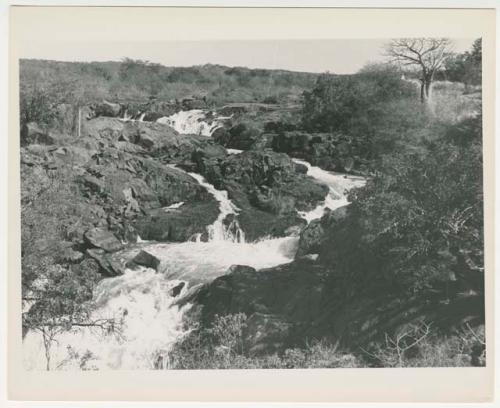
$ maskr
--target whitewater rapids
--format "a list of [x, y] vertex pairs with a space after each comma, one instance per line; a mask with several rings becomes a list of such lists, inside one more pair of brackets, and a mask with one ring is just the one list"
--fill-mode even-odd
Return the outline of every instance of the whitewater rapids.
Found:
[[[127, 269], [122, 276], [103, 279], [94, 290], [93, 303], [95, 307], [90, 320], [115, 319], [121, 323], [119, 333], [104, 333], [98, 329], [77, 328], [61, 333], [51, 346], [51, 370], [73, 370], [146, 369], [169, 368], [169, 354], [174, 344], [190, 330], [185, 327], [184, 315], [191, 307], [190, 303], [180, 306], [178, 301], [197, 285], [209, 282], [226, 273], [232, 265], [247, 265], [257, 269], [269, 268], [293, 261], [298, 245], [299, 238], [295, 236], [262, 240], [250, 243], [245, 241], [245, 236], [238, 223], [238, 208], [228, 197], [227, 192], [218, 190], [199, 174], [188, 173], [219, 202], [219, 215], [214, 223], [207, 228], [208, 242], [201, 242], [200, 234], [190, 242], [176, 243], [154, 243], [137, 239], [142, 248], [157, 257], [160, 261], [158, 272], [152, 269], [142, 268], [134, 270]], [[321, 217], [327, 208], [331, 210], [349, 204], [346, 195], [349, 189], [364, 185], [365, 179], [327, 172], [302, 160], [294, 159], [308, 168], [307, 174], [329, 187], [329, 192], [324, 202], [311, 211], [299, 214], [308, 221]], [[205, 111], [184, 111], [157, 121], [168, 124], [182, 134], [197, 134], [209, 136], [222, 123], [213, 118], [209, 124]], [[27, 370], [46, 370], [46, 363], [44, 346], [40, 332], [29, 331], [23, 341], [23, 363]], [[182, 201], [163, 208], [168, 212], [182, 207]], [[228, 149], [229, 154], [240, 154], [240, 150]]]
[[[177, 303], [193, 286], [211, 281], [227, 272], [231, 265], [246, 265], [259, 269], [271, 267], [293, 261], [298, 245], [298, 237], [288, 237], [262, 240], [258, 242], [247, 243], [237, 221], [238, 208], [228, 199], [227, 192], [218, 190], [197, 173], [190, 173], [219, 203], [220, 214], [215, 222], [207, 228], [209, 242], [159, 243], [143, 242], [143, 248], [161, 260], [157, 272], [151, 269], [126, 270], [124, 275], [102, 280], [95, 289], [93, 301], [96, 307], [90, 319], [94, 321], [100, 319], [115, 319], [121, 323], [119, 334], [106, 334], [98, 329], [76, 328], [60, 334], [51, 349], [51, 370], [112, 369], [144, 369], [169, 368], [169, 353], [172, 347], [187, 331], [182, 318], [191, 305], [187, 304], [181, 307]], [[23, 341], [25, 369], [45, 370], [46, 364], [43, 341], [40, 333], [29, 331]], [[164, 209], [168, 211], [180, 207], [184, 203], [176, 203]], [[223, 221], [230, 214], [234, 219], [227, 226]], [[181, 286], [181, 292], [174, 296], [172, 290]]]
[[174, 129], [181, 134], [195, 134], [209, 137], [217, 129], [223, 126], [223, 120], [228, 119], [224, 117], [218, 118], [214, 118], [210, 120], [207, 119], [207, 112], [199, 109], [193, 109], [195, 110], [181, 111], [167, 117], [167, 116], [157, 119], [158, 123], [166, 124]]
[[336, 209], [347, 205], [350, 203], [347, 198], [348, 191], [354, 188], [363, 187], [366, 183], [365, 178], [326, 171], [318, 167], [312, 165], [306, 161], [294, 158], [292, 161], [307, 166], [307, 174], [322, 184], [326, 185], [330, 189], [324, 201], [311, 211], [302, 211], [298, 214], [309, 223], [315, 219], [321, 218], [327, 209], [332, 211]]

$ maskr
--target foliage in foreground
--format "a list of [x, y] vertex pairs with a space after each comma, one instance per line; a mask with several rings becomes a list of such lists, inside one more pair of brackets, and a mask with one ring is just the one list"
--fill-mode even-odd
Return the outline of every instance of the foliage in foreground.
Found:
[[397, 293], [413, 293], [432, 290], [448, 290], [443, 296], [452, 298], [462, 293], [482, 294], [484, 290], [483, 239], [482, 140], [481, 117], [476, 117], [447, 128], [442, 135], [422, 144], [423, 150], [387, 156], [380, 171], [364, 188], [351, 192], [349, 216], [329, 232], [330, 236], [323, 248], [323, 260], [330, 265], [335, 265], [336, 272], [347, 277], [350, 285], [366, 286], [367, 281], [373, 287], [378, 284]]
[[318, 368], [395, 367], [442, 367], [481, 366], [485, 364], [485, 346], [484, 326], [475, 330], [467, 325], [449, 335], [439, 335], [432, 331], [432, 325], [423, 322], [411, 325], [401, 331], [390, 336], [386, 334], [385, 341], [352, 351], [341, 350], [337, 343], [333, 344], [323, 340], [312, 341], [303, 347], [289, 348], [280, 353], [275, 353], [252, 356], [245, 352], [245, 340], [243, 335], [245, 327], [246, 315], [242, 314], [216, 316], [211, 327], [194, 329], [170, 351], [168, 365], [155, 368], [188, 369], [271, 369]]

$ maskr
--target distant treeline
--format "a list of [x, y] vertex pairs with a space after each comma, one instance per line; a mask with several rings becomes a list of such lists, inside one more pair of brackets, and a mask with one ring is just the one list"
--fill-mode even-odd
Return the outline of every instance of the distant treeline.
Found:
[[140, 100], [155, 97], [162, 100], [174, 100], [188, 97], [203, 98], [215, 105], [232, 102], [266, 102], [270, 103], [296, 101], [304, 90], [313, 87], [318, 74], [279, 70], [251, 69], [240, 67], [229, 67], [211, 64], [188, 67], [166, 67], [160, 64], [126, 58], [120, 62], [63, 62], [43, 60], [20, 60], [20, 74], [21, 92], [31, 92], [35, 89], [43, 89], [44, 93], [57, 95], [58, 103], [87, 102], [106, 98], [114, 100]]

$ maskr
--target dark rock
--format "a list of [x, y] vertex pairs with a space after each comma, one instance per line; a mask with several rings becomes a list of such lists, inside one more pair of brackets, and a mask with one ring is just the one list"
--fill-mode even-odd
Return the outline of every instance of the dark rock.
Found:
[[333, 211], [326, 211], [324, 215], [319, 219], [312, 220], [301, 232], [296, 257], [302, 257], [307, 254], [313, 254], [324, 253], [329, 256], [331, 252], [331, 245], [325, 242], [328, 240], [328, 233], [335, 230], [339, 222], [346, 218], [348, 211], [348, 206], [344, 206], [336, 209]]
[[102, 249], [87, 249], [86, 254], [95, 260], [96, 260], [100, 267], [100, 271], [104, 276], [111, 277], [122, 275], [124, 272], [124, 267], [118, 262], [111, 257]]
[[198, 148], [193, 152], [192, 157], [192, 161], [196, 164], [196, 168], [198, 172], [205, 173], [206, 162], [223, 158], [227, 155], [226, 150], [222, 146], [215, 144], [209, 144], [201, 148]]
[[272, 148], [274, 142], [274, 138], [278, 135], [271, 133], [265, 133], [263, 134], [262, 134], [254, 141], [250, 147], [250, 149], [255, 150], [261, 150], [265, 149]]
[[111, 232], [101, 228], [94, 228], [89, 230], [85, 233], [85, 237], [86, 241], [95, 247], [101, 248], [107, 252], [114, 252], [119, 250], [123, 248], [123, 245], [121, 243]]
[[134, 224], [134, 226], [142, 238], [147, 240], [184, 242], [189, 240], [193, 235], [206, 232], [206, 227], [215, 221], [219, 213], [218, 204], [214, 199], [206, 202], [186, 203], [178, 209], [166, 211], [163, 208], [148, 210], [144, 216], [140, 216]]
[[89, 110], [87, 114], [86, 119], [90, 119], [101, 116], [108, 117], [119, 117], [123, 116], [124, 112], [123, 107], [119, 103], [115, 103], [109, 102], [104, 100], [103, 102], [90, 105]]
[[170, 295], [173, 297], [177, 297], [181, 292], [185, 285], [185, 282], [180, 282], [179, 284], [174, 287], [170, 290]]
[[156, 257], [145, 250], [141, 250], [132, 260], [127, 263], [127, 267], [132, 268], [137, 265], [152, 269], [157, 270], [160, 264], [160, 260]]
[[249, 317], [244, 331], [244, 340], [252, 354], [278, 351], [302, 343], [306, 337], [313, 338], [320, 333], [327, 333], [330, 329], [326, 323], [318, 327], [314, 326], [319, 316], [323, 316], [325, 304], [331, 295], [325, 289], [326, 275], [323, 269], [309, 261], [297, 262], [258, 271], [247, 266], [233, 265], [226, 274], [205, 285], [185, 301], [193, 302], [203, 325], [210, 325], [216, 315], [223, 316], [229, 314], [244, 313]]
[[356, 167], [361, 166], [362, 162], [354, 156], [356, 141], [349, 136], [341, 133], [310, 133], [299, 131], [279, 131], [272, 137], [272, 149], [278, 152], [283, 152], [288, 154], [293, 157], [302, 158], [314, 165], [327, 170], [332, 170], [348, 172], [354, 171]]
[[225, 147], [244, 150], [248, 149], [259, 139], [261, 132], [259, 129], [250, 124], [240, 123], [227, 130], [222, 128], [215, 131], [212, 136], [215, 141]]
[[30, 122], [23, 125], [21, 132], [21, 145], [23, 146], [31, 144], [35, 144], [50, 145], [55, 144], [57, 139], [55, 135], [51, 132], [34, 122]]
[[252, 240], [266, 235], [283, 236], [286, 229], [292, 226], [300, 225], [304, 222], [298, 216], [296, 210], [306, 211], [312, 209], [325, 198], [328, 192], [328, 188], [306, 175], [298, 172], [296, 164], [286, 155], [268, 150], [260, 151], [253, 150], [244, 152], [238, 155], [230, 155], [217, 160], [204, 161], [204, 165], [201, 170], [205, 177], [218, 189], [228, 191], [228, 196], [240, 210], [238, 220], [248, 239]]
[[324, 238], [325, 232], [320, 219], [316, 219], [311, 221], [303, 230], [300, 235], [299, 245], [296, 256], [299, 257], [312, 253], [317, 252]]

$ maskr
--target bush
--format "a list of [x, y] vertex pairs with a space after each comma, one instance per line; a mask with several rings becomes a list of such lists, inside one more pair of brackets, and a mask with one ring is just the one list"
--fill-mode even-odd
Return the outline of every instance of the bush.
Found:
[[303, 120], [305, 128], [312, 131], [327, 132], [335, 130], [349, 132], [356, 128], [356, 121], [362, 120], [368, 125], [381, 122], [380, 114], [385, 103], [399, 100], [404, 97], [414, 97], [414, 88], [401, 79], [396, 73], [389, 71], [372, 71], [359, 74], [342, 76], [325, 74], [319, 77], [313, 90], [304, 93]]
[[361, 286], [368, 281], [372, 287], [377, 283], [398, 293], [414, 293], [431, 290], [441, 290], [444, 285], [452, 285], [455, 289], [442, 296], [454, 296], [459, 291], [471, 290], [480, 294], [484, 292], [483, 245], [482, 141], [481, 117], [477, 117], [440, 129], [440, 135], [435, 135], [433, 140], [422, 142], [421, 149], [416, 151], [407, 151], [385, 157], [379, 171], [367, 184], [365, 188], [352, 191], [349, 198], [351, 202], [349, 216], [333, 229], [322, 250], [322, 259], [327, 264], [335, 264], [337, 272], [351, 277], [351, 286], [356, 282]]
[[451, 334], [445, 335], [439, 335], [432, 333], [430, 324], [421, 323], [419, 324], [412, 324], [392, 336], [386, 334], [384, 342], [372, 346], [369, 351], [362, 348], [367, 363], [372, 366], [383, 367], [454, 367], [485, 366], [485, 346], [484, 325], [474, 329], [468, 324]]
[[303, 348], [290, 348], [280, 354], [274, 353], [265, 355], [253, 356], [246, 355], [244, 333], [247, 318], [245, 314], [239, 314], [216, 316], [210, 328], [199, 328], [194, 330], [178, 343], [169, 354], [170, 366], [161, 368], [186, 369], [264, 369], [319, 368], [356, 367], [361, 365], [360, 360], [351, 354], [339, 352], [336, 345], [331, 345], [324, 341], [315, 341]]
[[304, 100], [302, 114], [302, 121], [305, 129], [312, 132], [342, 132], [349, 136], [354, 147], [352, 154], [373, 163], [379, 160], [383, 154], [389, 154], [404, 143], [414, 143], [420, 130], [427, 126], [428, 118], [424, 109], [419, 102], [413, 85], [401, 79], [399, 74], [390, 69], [382, 70], [378, 68], [354, 75], [343, 76], [325, 75], [320, 77], [312, 91], [304, 93]]

